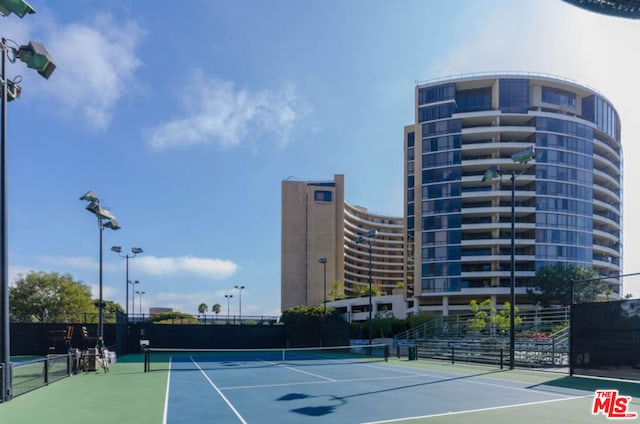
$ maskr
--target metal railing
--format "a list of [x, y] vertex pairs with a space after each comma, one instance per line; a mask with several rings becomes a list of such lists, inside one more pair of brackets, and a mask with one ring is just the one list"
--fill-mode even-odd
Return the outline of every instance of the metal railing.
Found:
[[[415, 346], [417, 357], [453, 360], [497, 364], [502, 362], [501, 351], [508, 351], [509, 342], [504, 333], [490, 326], [482, 332], [472, 330], [469, 324], [475, 315], [469, 314], [435, 318], [395, 336], [394, 343], [400, 351], [407, 348], [403, 346]], [[517, 316], [523, 321], [516, 328], [516, 338], [514, 346], [516, 354], [515, 362], [517, 366], [536, 367], [564, 367], [568, 366], [569, 328], [569, 312], [567, 307], [520, 311]]]
[[[241, 317], [237, 315], [232, 315], [228, 316], [225, 314], [214, 315], [200, 314], [201, 315], [175, 317], [167, 316], [166, 319], [162, 319], [162, 324], [194, 324], [217, 325], [236, 325], [240, 324], [247, 325], [265, 325], [276, 324], [279, 320], [279, 316], [262, 316], [242, 315]], [[155, 315], [145, 314], [129, 314], [128, 319], [129, 323], [150, 323]]]
[[[18, 396], [60, 380], [71, 375], [77, 368], [78, 355], [75, 353], [67, 353], [69, 354], [58, 355], [21, 362], [11, 362], [11, 369], [12, 379], [11, 383], [12, 397]], [[2, 375], [4, 376], [4, 366]]]

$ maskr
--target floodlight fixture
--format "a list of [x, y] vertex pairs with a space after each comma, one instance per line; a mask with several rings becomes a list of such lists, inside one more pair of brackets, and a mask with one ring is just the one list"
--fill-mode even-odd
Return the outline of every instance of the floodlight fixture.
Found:
[[20, 46], [16, 54], [17, 58], [26, 63], [28, 67], [34, 69], [42, 76], [46, 79], [48, 79], [55, 69], [56, 66], [51, 56], [43, 44], [39, 42], [29, 42], [29, 44], [24, 46]]
[[121, 229], [121, 227], [115, 219], [110, 219], [110, 220], [104, 223], [104, 227], [107, 228], [109, 228], [115, 231]]
[[118, 253], [120, 253], [122, 251], [122, 247], [120, 246], [112, 246], [111, 249], [111, 251]]
[[85, 208], [88, 210], [93, 213], [98, 217], [101, 219], [111, 220], [115, 220], [115, 216], [108, 210], [100, 206], [98, 201], [93, 201]]
[[143, 249], [139, 247], [132, 247], [131, 250], [134, 255], [143, 253]]
[[12, 12], [20, 18], [22, 18], [27, 14], [32, 14], [36, 13], [35, 9], [24, 0], [0, 0], [0, 15], [7, 17]]
[[99, 199], [96, 193], [92, 191], [89, 191], [82, 196], [81, 196], [79, 200], [84, 200], [90, 202], [95, 202], [99, 200]]
[[500, 176], [500, 171], [496, 168], [498, 167], [491, 165], [485, 172], [482, 178], [481, 182], [489, 181], [499, 176]]
[[512, 155], [511, 158], [513, 162], [521, 164], [527, 164], [530, 160], [535, 159], [535, 148], [532, 146], [530, 146], [517, 152]]
[[21, 87], [17, 82], [13, 81], [7, 80], [7, 102], [9, 102], [16, 99], [20, 97], [22, 91]]

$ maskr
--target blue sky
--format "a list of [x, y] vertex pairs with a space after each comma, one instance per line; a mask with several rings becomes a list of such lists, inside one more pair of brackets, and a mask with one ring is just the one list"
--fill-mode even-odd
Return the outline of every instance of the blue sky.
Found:
[[[10, 280], [31, 270], [67, 272], [98, 290], [98, 224], [78, 197], [93, 189], [122, 225], [122, 231], [104, 231], [104, 296], [124, 305], [125, 261], [108, 250], [113, 245], [142, 247], [146, 253], [130, 261], [130, 278], [141, 281], [143, 312], [153, 305], [196, 314], [198, 303], [227, 305], [224, 294], [234, 294], [229, 313], [238, 314], [238, 294], [232, 286], [242, 284], [242, 315], [280, 315], [280, 184], [285, 178], [330, 179], [335, 174], [345, 174], [347, 200], [381, 214], [402, 216], [402, 127], [413, 122], [414, 82], [463, 73], [495, 71], [541, 72], [570, 78], [599, 90], [615, 105], [621, 117], [626, 164], [632, 164], [639, 150], [640, 122], [637, 118], [640, 22], [594, 14], [556, 0], [385, 1], [191, 0], [182, 4], [163, 0], [59, 1], [30, 0], [37, 15], [1, 18], [0, 35], [24, 45], [30, 40], [44, 42], [58, 66], [48, 81], [18, 63], [8, 66], [8, 77], [22, 75], [22, 97], [8, 105], [9, 177], [9, 248]], [[640, 169], [625, 167], [624, 272], [640, 272], [633, 259], [640, 253], [640, 201], [634, 181], [640, 180]], [[625, 279], [625, 292], [640, 296], [640, 278]]]

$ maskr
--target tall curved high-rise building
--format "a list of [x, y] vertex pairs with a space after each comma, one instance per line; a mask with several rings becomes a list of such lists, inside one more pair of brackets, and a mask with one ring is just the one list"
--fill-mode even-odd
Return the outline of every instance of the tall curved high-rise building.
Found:
[[[512, 206], [515, 212], [514, 232], [516, 305], [526, 308], [526, 289], [533, 284], [536, 270], [545, 265], [559, 264], [592, 267], [602, 275], [620, 275], [622, 268], [622, 153], [619, 117], [614, 107], [603, 95], [591, 88], [560, 77], [526, 73], [492, 73], [459, 76], [418, 83], [415, 90], [415, 124], [405, 127], [405, 211], [408, 279], [416, 310], [437, 311], [444, 314], [468, 312], [470, 299], [493, 298], [497, 305], [509, 300], [511, 281]], [[620, 278], [608, 278], [607, 282], [614, 293], [621, 295]]]

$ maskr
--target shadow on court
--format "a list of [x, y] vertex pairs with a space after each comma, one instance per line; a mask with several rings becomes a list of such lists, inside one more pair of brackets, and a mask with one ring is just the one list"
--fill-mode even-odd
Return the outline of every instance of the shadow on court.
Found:
[[462, 381], [473, 378], [493, 375], [506, 372], [503, 370], [496, 370], [473, 374], [440, 379], [433, 381], [417, 383], [370, 391], [363, 392], [346, 396], [322, 395], [313, 395], [302, 393], [290, 393], [277, 399], [277, 401], [291, 401], [305, 399], [312, 399], [316, 401], [325, 397], [329, 403], [336, 403], [316, 406], [311, 406], [293, 409], [291, 411], [302, 415], [311, 416], [322, 416], [334, 413], [338, 407], [349, 404], [347, 399], [378, 394], [389, 393], [404, 390], [417, 388], [458, 381]]
[[554, 379], [538, 384], [529, 386], [529, 388], [536, 388], [542, 386], [547, 386], [581, 390], [592, 392], [599, 390], [609, 390], [614, 389], [634, 398], [640, 398], [640, 383], [634, 383], [629, 381], [609, 380], [585, 377], [568, 376]]

